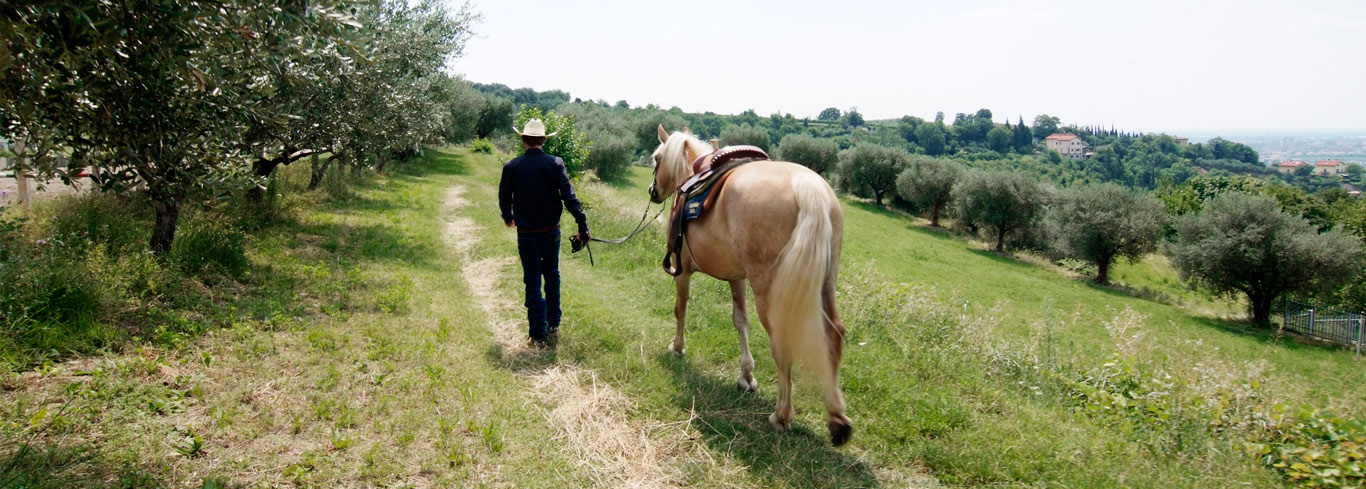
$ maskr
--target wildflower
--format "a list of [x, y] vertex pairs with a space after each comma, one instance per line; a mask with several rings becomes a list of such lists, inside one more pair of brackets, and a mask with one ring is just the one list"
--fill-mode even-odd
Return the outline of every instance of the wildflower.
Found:
[[43, 239], [40, 239], [35, 242], [39, 245], [45, 245], [47, 244], [47, 240]]

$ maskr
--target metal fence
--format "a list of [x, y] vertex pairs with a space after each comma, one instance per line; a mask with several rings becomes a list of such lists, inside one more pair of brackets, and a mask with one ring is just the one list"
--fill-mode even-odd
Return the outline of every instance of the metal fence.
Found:
[[1359, 357], [1363, 333], [1366, 328], [1366, 316], [1360, 313], [1344, 311], [1329, 307], [1316, 307], [1312, 305], [1286, 300], [1282, 328], [1286, 330], [1329, 341], [1355, 347]]

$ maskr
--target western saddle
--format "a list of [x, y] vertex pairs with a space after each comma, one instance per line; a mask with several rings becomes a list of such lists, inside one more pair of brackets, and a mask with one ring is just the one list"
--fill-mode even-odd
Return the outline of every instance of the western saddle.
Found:
[[709, 154], [700, 156], [691, 163], [695, 174], [680, 186], [670, 214], [669, 240], [662, 266], [666, 272], [675, 277], [681, 273], [681, 252], [687, 229], [688, 222], [700, 217], [711, 209], [732, 171], [742, 165], [755, 161], [770, 160], [769, 156], [760, 148], [748, 145], [726, 146]]

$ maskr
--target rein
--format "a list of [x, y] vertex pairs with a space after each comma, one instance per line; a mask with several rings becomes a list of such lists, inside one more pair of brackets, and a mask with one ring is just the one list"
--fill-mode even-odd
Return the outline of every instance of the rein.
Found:
[[609, 244], [621, 244], [632, 238], [645, 229], [647, 225], [655, 220], [662, 212], [666, 206], [662, 206], [652, 219], [646, 219], [649, 214], [649, 209], [650, 205], [647, 201], [647, 207], [642, 215], [641, 220], [633, 231], [624, 237], [613, 239], [604, 239], [593, 237], [588, 242], [578, 241], [577, 236], [571, 237], [571, 248], [572, 252], [577, 252], [582, 249], [586, 248], [589, 254], [591, 267], [596, 265], [591, 247], [591, 242], [599, 242]]

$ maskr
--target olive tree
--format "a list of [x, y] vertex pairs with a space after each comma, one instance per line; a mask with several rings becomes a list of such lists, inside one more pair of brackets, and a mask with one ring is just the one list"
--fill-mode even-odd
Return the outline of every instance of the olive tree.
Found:
[[928, 211], [931, 219], [931, 226], [938, 227], [942, 211], [953, 201], [953, 188], [963, 177], [965, 170], [958, 164], [950, 160], [919, 155], [912, 155], [906, 168], [896, 179], [896, 189], [901, 199], [909, 203], [914, 211], [921, 212]]
[[220, 0], [215, 2], [59, 1], [29, 2], [0, 16], [0, 70], [6, 74], [0, 82], [0, 120], [6, 133], [26, 139], [48, 151], [71, 147], [73, 166], [65, 170], [41, 165], [33, 169], [46, 176], [62, 176], [88, 167], [101, 189], [120, 191], [143, 185], [156, 214], [150, 249], [163, 257], [170, 251], [182, 205], [190, 195], [245, 176], [247, 155], [240, 151], [240, 135], [250, 126], [283, 117], [269, 101], [280, 85], [275, 75], [283, 64], [312, 62], [308, 50], [336, 50], [334, 33], [359, 25], [334, 2]]
[[839, 154], [838, 145], [832, 140], [824, 138], [816, 138], [803, 134], [789, 134], [780, 141], [776, 157], [782, 160], [801, 164], [820, 174], [824, 174], [834, 168], [838, 162]]
[[721, 146], [742, 145], [750, 145], [758, 147], [768, 153], [770, 146], [770, 140], [768, 131], [762, 128], [747, 124], [725, 126], [721, 131], [719, 139]]
[[879, 206], [883, 205], [883, 197], [890, 192], [894, 192], [898, 175], [905, 169], [910, 155], [901, 149], [868, 143], [861, 143], [841, 153], [838, 171], [840, 178], [840, 185], [847, 191], [859, 197], [873, 197]]
[[1173, 263], [1183, 278], [1220, 293], [1241, 293], [1247, 297], [1253, 321], [1260, 325], [1268, 325], [1274, 300], [1286, 293], [1330, 288], [1340, 284], [1358, 271], [1360, 265], [1361, 247], [1360, 241], [1339, 231], [1320, 233], [1306, 220], [1283, 211], [1274, 197], [1231, 192], [1210, 199], [1199, 213], [1183, 216], [1177, 223], [1177, 241], [1168, 248]]
[[955, 205], [960, 222], [969, 226], [987, 229], [995, 241], [995, 250], [1003, 253], [1008, 233], [1026, 231], [1037, 225], [1043, 217], [1048, 199], [1048, 192], [1035, 179], [1021, 173], [1002, 171], [971, 171], [953, 191]]
[[1119, 256], [1133, 261], [1155, 251], [1168, 217], [1163, 204], [1149, 193], [1137, 193], [1113, 184], [1101, 184], [1074, 189], [1063, 193], [1049, 219], [1057, 234], [1056, 248], [1069, 257], [1094, 263], [1097, 269], [1096, 283], [1107, 284], [1109, 268]]

